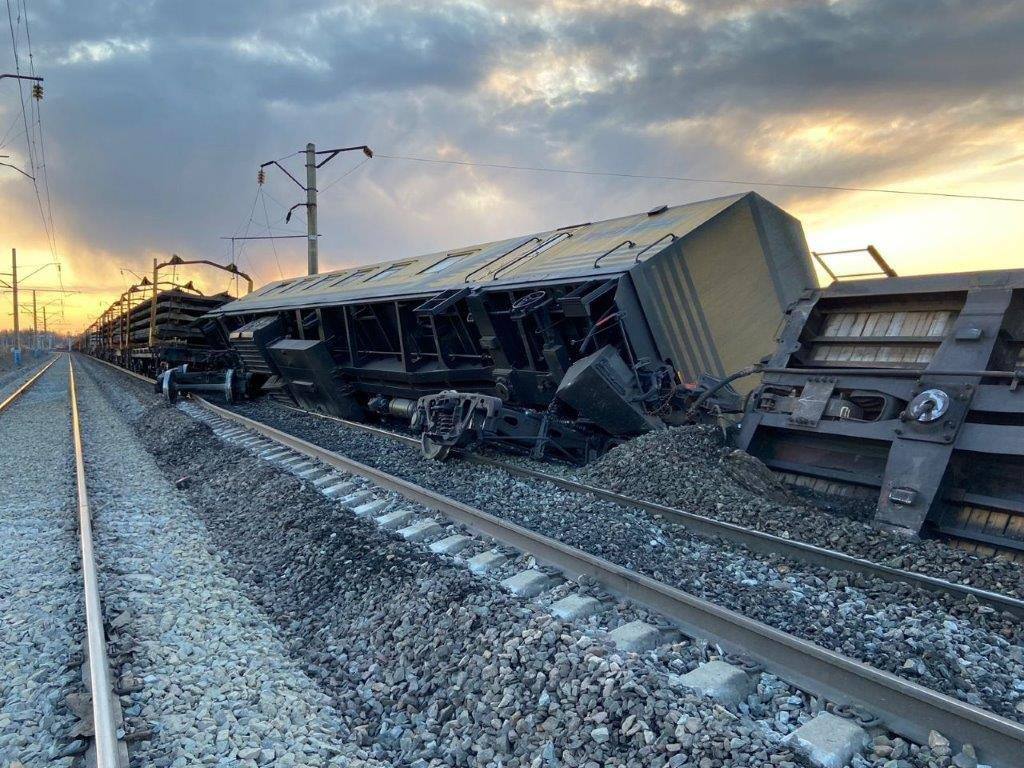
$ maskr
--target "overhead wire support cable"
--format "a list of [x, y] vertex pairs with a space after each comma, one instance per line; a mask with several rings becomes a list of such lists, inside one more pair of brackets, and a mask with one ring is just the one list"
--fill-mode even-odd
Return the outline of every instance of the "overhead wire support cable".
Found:
[[[263, 185], [259, 185], [259, 191], [266, 222], [266, 231], [271, 237], [271, 243], [280, 278], [283, 279], [283, 272], [276, 246], [276, 238], [272, 236], [272, 232], [266, 203], [266, 199], [263, 193]], [[303, 235], [297, 235], [300, 237]]]
[[366, 156], [364, 159], [348, 170], [324, 186], [320, 191], [321, 195], [325, 193], [331, 188], [362, 167], [372, 158]]
[[[43, 78], [32, 75], [22, 75], [18, 50], [18, 42], [10, 0], [6, 0], [7, 12], [12, 43], [12, 49], [15, 66], [15, 74], [8, 74], [0, 75], [0, 79], [7, 77], [17, 79], [20, 104], [26, 139], [31, 177], [40, 214], [52, 257], [57, 258], [56, 244], [55, 237], [51, 230], [51, 223], [48, 219], [43, 207], [42, 196], [38, 186], [35, 155], [32, 132], [29, 125], [28, 112], [26, 108], [22, 80], [29, 80], [42, 81]], [[19, 27], [21, 17], [19, 11]]]
[[377, 158], [434, 164], [571, 175], [712, 184], [729, 184], [743, 186], [892, 194], [912, 196], [922, 196], [1024, 203], [1024, 198], [933, 191], [862, 187], [834, 185], [790, 183], [732, 179], [708, 178], [662, 175], [654, 175], [585, 169], [572, 169], [498, 163], [453, 160], [381, 153], [376, 153]]

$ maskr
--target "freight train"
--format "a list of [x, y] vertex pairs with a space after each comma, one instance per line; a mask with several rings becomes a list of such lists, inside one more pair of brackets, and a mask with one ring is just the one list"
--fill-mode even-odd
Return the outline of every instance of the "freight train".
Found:
[[[137, 283], [129, 287], [80, 335], [74, 345], [78, 350], [142, 375], [157, 376], [168, 370], [188, 366], [194, 370], [214, 372], [232, 370], [236, 362], [233, 354], [223, 341], [218, 324], [206, 318], [207, 312], [234, 299], [227, 291], [207, 296], [190, 281], [182, 283], [174, 279], [179, 268], [201, 265], [228, 273], [236, 282], [243, 281], [251, 293], [253, 285], [252, 278], [237, 269], [234, 264], [223, 265], [207, 260], [184, 260], [175, 254], [166, 261], [153, 260], [152, 277], [141, 277]], [[170, 278], [165, 277], [168, 270], [172, 273]]]
[[873, 248], [880, 274], [851, 280], [832, 273], [833, 285], [819, 289], [800, 222], [756, 193], [745, 193], [396, 260], [273, 282], [236, 300], [211, 306], [202, 319], [211, 348], [229, 354], [231, 363], [218, 375], [172, 367], [161, 375], [160, 387], [173, 399], [179, 389], [216, 387], [230, 397], [258, 394], [286, 399], [302, 408], [353, 420], [394, 420], [420, 433], [424, 454], [441, 459], [454, 449], [485, 445], [581, 463], [642, 432], [730, 415], [735, 442], [796, 485], [873, 504], [877, 522], [917, 533], [926, 525], [1008, 551], [1024, 547], [1024, 386], [1024, 271], [898, 278]]

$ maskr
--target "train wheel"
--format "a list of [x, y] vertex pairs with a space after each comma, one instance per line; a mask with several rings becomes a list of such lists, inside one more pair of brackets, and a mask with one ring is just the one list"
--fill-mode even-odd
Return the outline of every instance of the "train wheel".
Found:
[[442, 461], [448, 458], [451, 452], [451, 446], [445, 445], [438, 443], [432, 439], [424, 432], [421, 436], [421, 452], [424, 457], [435, 460]]

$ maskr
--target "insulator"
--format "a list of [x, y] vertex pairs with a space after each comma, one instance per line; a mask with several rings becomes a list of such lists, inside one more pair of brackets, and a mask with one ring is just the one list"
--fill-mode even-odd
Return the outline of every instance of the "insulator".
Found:
[[39, 83], [35, 83], [32, 87], [32, 97], [40, 101], [43, 97], [43, 86]]
[[259, 185], [264, 185], [266, 176], [264, 169], [260, 168], [257, 175], [257, 180]]

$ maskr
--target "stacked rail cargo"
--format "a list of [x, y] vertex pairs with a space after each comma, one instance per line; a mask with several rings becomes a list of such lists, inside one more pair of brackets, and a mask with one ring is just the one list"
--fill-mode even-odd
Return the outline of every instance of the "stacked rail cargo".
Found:
[[155, 312], [152, 295], [134, 302], [118, 301], [85, 332], [80, 343], [83, 351], [132, 371], [154, 375], [167, 368], [185, 364], [196, 366], [221, 364], [227, 346], [216, 337], [217, 327], [202, 318], [211, 311], [231, 300], [231, 295], [224, 293], [209, 296], [180, 288], [172, 288], [157, 292]]

